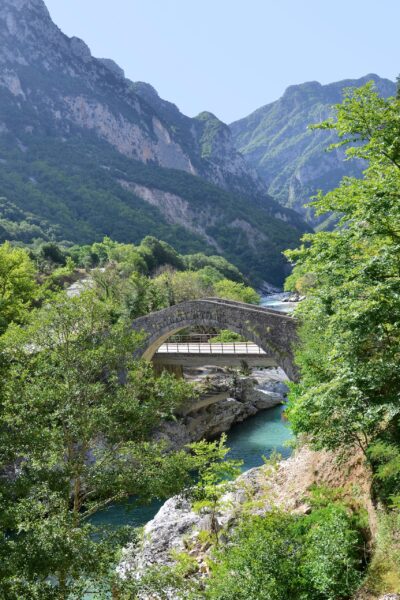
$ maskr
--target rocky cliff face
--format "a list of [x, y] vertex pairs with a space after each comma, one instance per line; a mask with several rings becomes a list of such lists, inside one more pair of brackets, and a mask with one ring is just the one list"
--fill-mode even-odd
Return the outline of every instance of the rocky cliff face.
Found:
[[333, 115], [332, 105], [342, 102], [343, 88], [360, 86], [371, 80], [375, 81], [377, 89], [385, 97], [394, 95], [396, 85], [392, 82], [373, 74], [355, 80], [346, 80], [326, 85], [313, 82], [290, 86], [280, 99], [257, 110], [248, 116], [230, 125], [237, 148], [244, 154], [250, 165], [257, 169], [267, 186], [269, 192], [284, 206], [293, 208], [308, 219], [312, 224], [316, 223], [311, 211], [303, 206], [320, 189], [327, 191], [336, 187], [344, 175], [360, 176], [364, 165], [356, 161], [346, 161], [342, 149], [327, 154], [326, 148], [336, 140], [334, 132], [324, 131], [309, 131], [308, 126], [322, 121]]
[[162, 100], [150, 85], [128, 81], [122, 69], [110, 59], [95, 58], [82, 40], [65, 36], [52, 21], [43, 0], [1, 0], [0, 10], [0, 194], [25, 215], [16, 240], [29, 241], [41, 230], [45, 237], [84, 243], [109, 235], [121, 241], [138, 242], [144, 235], [151, 234], [171, 242], [182, 252], [205, 250], [224, 254], [245, 270], [257, 264], [256, 279], [280, 284], [284, 276], [283, 248], [297, 244], [300, 236], [307, 228], [294, 211], [282, 209], [268, 194], [264, 182], [236, 149], [230, 129], [213, 115], [205, 112], [193, 119], [182, 114], [174, 104]]
[[[0, 33], [2, 42], [0, 52], [0, 84], [19, 102], [21, 125], [33, 132], [45, 123], [40, 117], [41, 110], [45, 111], [46, 127], [66, 136], [73, 126], [95, 132], [100, 138], [108, 142], [124, 155], [145, 162], [153, 162], [163, 167], [180, 169], [192, 174], [200, 175], [224, 188], [249, 192], [265, 194], [266, 190], [262, 181], [234, 147], [230, 129], [210, 113], [202, 113], [196, 120], [183, 115], [176, 106], [161, 99], [152, 86], [144, 83], [133, 83], [126, 79], [123, 70], [112, 60], [94, 58], [85, 42], [75, 37], [68, 38], [53, 24], [43, 0], [3, 0], [0, 10]], [[24, 110], [22, 102], [28, 102], [39, 120]], [[5, 118], [3, 126], [7, 128], [9, 124]]]
[[29, 127], [31, 135], [46, 125], [54, 134], [68, 135], [74, 127], [93, 131], [125, 155], [145, 162], [154, 161], [163, 166], [193, 171], [189, 157], [171, 136], [167, 126], [160, 120], [151, 108], [129, 89], [129, 85], [114, 63], [92, 57], [90, 50], [82, 40], [74, 37], [68, 38], [54, 25], [42, 0], [4, 0], [0, 14], [2, 46], [0, 53], [1, 69], [1, 83], [16, 99], [29, 103], [30, 111], [23, 104], [19, 105], [21, 122], [19, 126]]
[[164, 422], [154, 436], [156, 440], [166, 442], [169, 448], [176, 450], [181, 448], [190, 443], [205, 439], [209, 439], [229, 430], [235, 423], [239, 423], [263, 410], [277, 406], [285, 402], [287, 392], [286, 377], [283, 371], [279, 369], [265, 369], [267, 370], [255, 372], [255, 376], [248, 377], [242, 376], [233, 381], [232, 376], [225, 374], [215, 374], [211, 376], [212, 382], [212, 391], [193, 406], [186, 406], [178, 420]]

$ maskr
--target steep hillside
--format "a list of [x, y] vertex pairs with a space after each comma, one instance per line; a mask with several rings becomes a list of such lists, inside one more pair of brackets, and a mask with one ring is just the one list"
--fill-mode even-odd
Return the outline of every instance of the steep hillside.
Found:
[[224, 126], [214, 134], [216, 144], [225, 145], [216, 165], [202, 157], [202, 139], [208, 126], [207, 120], [186, 118], [173, 104], [162, 101], [151, 87], [144, 84], [135, 84], [125, 79], [123, 70], [111, 60], [93, 58], [89, 49], [82, 40], [65, 36], [52, 21], [43, 0], [2, 0], [0, 8], [0, 29], [1, 41], [0, 60], [1, 68], [0, 81], [3, 91], [7, 89], [16, 106], [9, 110], [19, 109], [19, 127], [32, 133], [43, 132], [70, 135], [82, 129], [94, 132], [100, 138], [108, 142], [123, 155], [145, 162], [151, 162], [163, 167], [180, 169], [205, 178], [224, 187], [229, 187], [229, 178], [242, 175], [252, 182], [252, 191], [265, 192], [263, 184], [234, 148], [228, 126]]
[[27, 241], [35, 237], [50, 237], [75, 242], [85, 242], [111, 235], [116, 240], [138, 242], [144, 235], [152, 234], [175, 243], [180, 251], [204, 250], [224, 254], [257, 280], [281, 284], [286, 266], [280, 252], [286, 247], [295, 245], [306, 226], [295, 212], [284, 209], [267, 194], [265, 184], [234, 147], [230, 129], [210, 113], [202, 113], [195, 120], [182, 115], [176, 106], [161, 99], [151, 85], [127, 81], [121, 68], [111, 60], [94, 58], [82, 40], [65, 36], [52, 21], [43, 0], [2, 0], [0, 7], [0, 195], [6, 197], [0, 203], [0, 236]]
[[327, 153], [326, 148], [336, 140], [335, 133], [327, 131], [309, 131], [308, 126], [322, 121], [332, 115], [332, 105], [341, 102], [343, 89], [347, 87], [358, 87], [373, 79], [379, 91], [385, 97], [395, 94], [395, 83], [372, 74], [359, 79], [342, 81], [326, 85], [314, 82], [290, 86], [280, 99], [257, 110], [248, 116], [230, 125], [237, 148], [247, 159], [250, 165], [257, 169], [267, 185], [269, 193], [275, 197], [283, 206], [293, 208], [314, 224], [316, 223], [310, 210], [303, 206], [320, 189], [327, 191], [336, 187], [344, 175], [360, 175], [364, 166], [360, 163], [355, 161], [345, 161], [343, 149]]

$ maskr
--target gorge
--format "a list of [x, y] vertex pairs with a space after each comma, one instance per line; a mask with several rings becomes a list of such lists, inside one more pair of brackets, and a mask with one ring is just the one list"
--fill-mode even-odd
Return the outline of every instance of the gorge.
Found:
[[[281, 3], [230, 4], [225, 13], [217, 3], [159, 3], [147, 29], [140, 26], [140, 10], [149, 11], [149, 3], [40, 0], [0, 0], [0, 600], [400, 600], [400, 88], [393, 81], [375, 74], [349, 78], [372, 70], [391, 76], [386, 66], [396, 54], [396, 36], [390, 37], [398, 6], [382, 18], [383, 8], [361, 3], [352, 23], [353, 5], [340, 1], [333, 7], [292, 4], [289, 19]], [[205, 72], [209, 82], [199, 95], [201, 103], [211, 93], [228, 98], [233, 117], [251, 113], [227, 125], [207, 109], [188, 116], [149, 83], [131, 80], [114, 60], [96, 57], [103, 47], [62, 32], [50, 14], [82, 15], [93, 4], [89, 26], [97, 30], [102, 9], [107, 10], [106, 40], [122, 5], [136, 17], [129, 24], [128, 41], [146, 40], [132, 59], [134, 78], [149, 57], [165, 78], [181, 77], [185, 93], [194, 95], [195, 83]], [[289, 72], [322, 79], [294, 85], [279, 68], [286, 51]], [[236, 110], [250, 88], [257, 111]], [[394, 49], [380, 64], [375, 59], [390, 40]], [[266, 96], [257, 99], [253, 86], [262, 80]], [[267, 48], [275, 34], [277, 42], [268, 52], [252, 53], [251, 48]], [[183, 48], [176, 60], [166, 58], [177, 43]], [[229, 22], [240, 15], [236, 40]], [[316, 59], [324, 59], [322, 72], [310, 68]], [[302, 64], [301, 55], [308, 46], [310, 65]], [[346, 50], [346, 70], [337, 60]], [[285, 92], [280, 96], [272, 69]], [[248, 32], [243, 24], [254, 9]], [[238, 93], [229, 93], [229, 77]], [[369, 28], [362, 18], [371, 12]]]

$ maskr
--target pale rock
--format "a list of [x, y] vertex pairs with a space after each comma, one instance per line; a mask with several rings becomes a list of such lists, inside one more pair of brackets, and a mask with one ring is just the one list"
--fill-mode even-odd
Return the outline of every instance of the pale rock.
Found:
[[[304, 446], [289, 458], [279, 463], [275, 467], [265, 466], [254, 468], [244, 473], [233, 482], [232, 487], [221, 499], [216, 517], [221, 543], [227, 543], [232, 530], [236, 525], [244, 509], [252, 514], [263, 516], [276, 507], [292, 512], [304, 514], [310, 510], [304, 499], [314, 485], [328, 485], [353, 490], [355, 481], [359, 482], [359, 500], [368, 512], [370, 524], [374, 521], [375, 512], [371, 502], [371, 473], [361, 453], [356, 451], [338, 461], [338, 456], [331, 452], [324, 451], [316, 452]], [[210, 531], [211, 519], [210, 513], [203, 509], [200, 514], [193, 511], [190, 503], [187, 499], [177, 496], [167, 501], [153, 519], [145, 526], [143, 540], [139, 545], [131, 545], [124, 550], [123, 560], [117, 569], [122, 577], [132, 576], [137, 577], [150, 565], [171, 565], [173, 561], [173, 552], [188, 550], [200, 565], [205, 563], [211, 546], [205, 547], [198, 542], [199, 531]], [[399, 594], [387, 594], [379, 600], [400, 600]], [[204, 576], [203, 570], [199, 569], [198, 578]], [[172, 591], [169, 597], [177, 600]]]
[[274, 407], [283, 403], [287, 389], [284, 383], [278, 380], [269, 380], [268, 375], [264, 375], [264, 382], [260, 386], [258, 380], [251, 377], [242, 377], [229, 383], [224, 375], [215, 374], [211, 379], [209, 386], [217, 399], [220, 392], [226, 392], [228, 397], [217, 400], [195, 410], [186, 413], [175, 421], [164, 421], [154, 435], [154, 440], [165, 441], [170, 449], [177, 449], [204, 438], [212, 438], [230, 429], [234, 424], [242, 421], [262, 410]]

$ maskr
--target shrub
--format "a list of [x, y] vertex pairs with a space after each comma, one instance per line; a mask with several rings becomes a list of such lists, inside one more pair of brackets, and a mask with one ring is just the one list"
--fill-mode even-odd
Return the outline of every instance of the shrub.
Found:
[[245, 339], [239, 334], [230, 330], [225, 329], [220, 331], [217, 335], [210, 340], [210, 343], [221, 343], [238, 342], [245, 341]]
[[361, 537], [352, 517], [342, 505], [332, 505], [315, 511], [309, 515], [297, 516], [278, 511], [272, 512], [265, 517], [253, 517], [242, 523], [234, 534], [229, 545], [217, 554], [213, 572], [206, 589], [206, 598], [216, 600], [284, 600], [336, 600], [349, 598], [361, 581]]
[[295, 526], [296, 521], [294, 517], [276, 512], [271, 514], [266, 518], [255, 517], [244, 523], [233, 536], [232, 543], [225, 551], [218, 556], [218, 561], [213, 569], [213, 573], [206, 591], [206, 598], [216, 600], [250, 600], [276, 600], [299, 599], [301, 586], [300, 573], [301, 541]]

